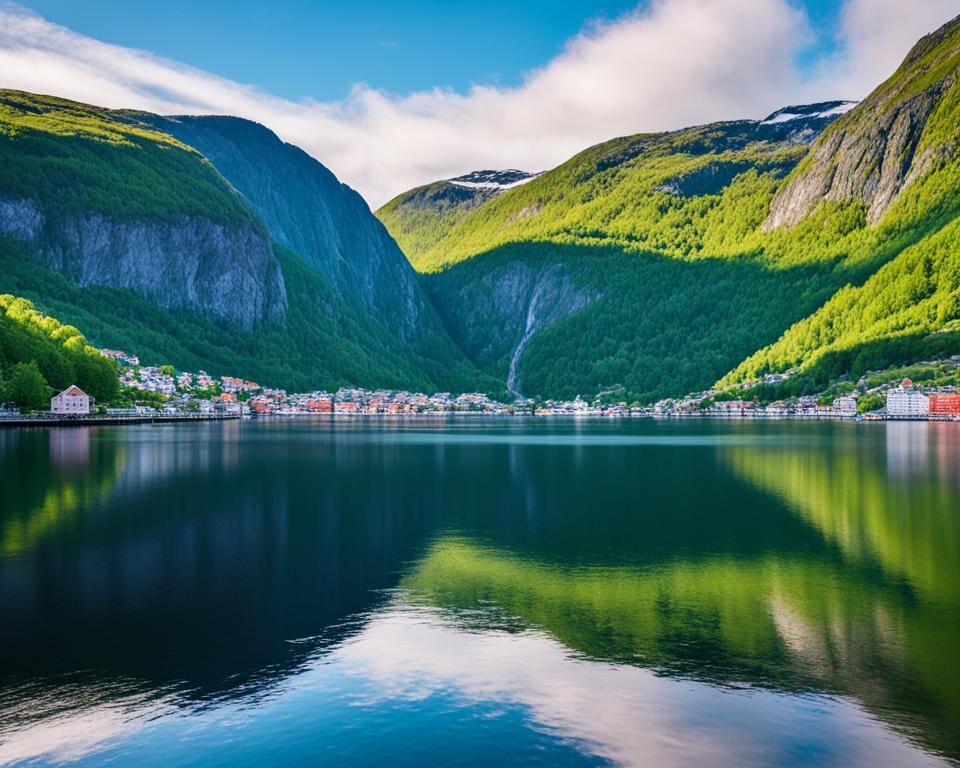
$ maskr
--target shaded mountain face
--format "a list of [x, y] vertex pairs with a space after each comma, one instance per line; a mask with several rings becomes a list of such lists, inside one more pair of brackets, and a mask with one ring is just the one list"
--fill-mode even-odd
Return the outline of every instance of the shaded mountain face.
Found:
[[97, 343], [135, 350], [145, 359], [257, 378], [278, 386], [300, 389], [351, 384], [429, 389], [465, 388], [483, 381], [446, 334], [404, 256], [362, 199], [313, 159], [255, 123], [234, 118], [168, 118], [127, 111], [112, 111], [47, 97], [8, 91], [0, 93], [0, 154], [5, 172], [0, 180], [0, 288], [28, 298], [64, 320], [81, 326]]
[[283, 142], [263, 125], [235, 117], [172, 117], [136, 116], [148, 124], [171, 135], [200, 151], [249, 203], [275, 241], [294, 252], [326, 278], [346, 302], [380, 322], [403, 342], [416, 343], [424, 335], [435, 337], [443, 333], [403, 253], [359, 195], [301, 149]]
[[[593, 147], [523, 185], [489, 197], [447, 199], [458, 193], [443, 181], [398, 196], [377, 212], [422, 277], [451, 336], [482, 368], [531, 398], [603, 394], [620, 399], [647, 401], [704, 389], [720, 379], [727, 384], [797, 367], [819, 382], [826, 375], [900, 360], [913, 354], [960, 352], [960, 342], [950, 334], [960, 302], [949, 255], [956, 235], [948, 226], [960, 212], [960, 177], [955, 154], [960, 141], [958, 74], [960, 70], [960, 23], [956, 20], [918, 43], [897, 73], [859, 105], [840, 101], [784, 107], [760, 121], [744, 120], [621, 138]], [[803, 324], [823, 309], [823, 318]]]

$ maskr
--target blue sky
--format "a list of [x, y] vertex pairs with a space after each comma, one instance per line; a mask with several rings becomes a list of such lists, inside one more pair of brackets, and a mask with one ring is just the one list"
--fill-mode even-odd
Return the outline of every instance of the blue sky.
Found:
[[126, 0], [0, 0], [0, 86], [56, 95], [111, 108], [137, 108], [164, 114], [231, 114], [257, 120], [317, 158], [376, 207], [410, 187], [488, 167], [548, 170], [589, 146], [614, 137], [732, 119], [758, 119], [786, 105], [838, 99], [860, 100], [894, 71], [915, 41], [960, 13], [960, 0], [643, 0], [549, 0], [468, 2], [359, 0], [333, 3], [302, 0], [181, 0], [133, 4]]
[[[255, 84], [284, 98], [342, 99], [357, 81], [397, 93], [444, 87], [463, 91], [480, 82], [511, 86], [520, 83], [523, 72], [541, 66], [561, 52], [566, 41], [595, 20], [613, 20], [637, 8], [637, 0], [489, 0], [473, 3], [444, 0], [340, 2], [237, 0], [165, 0], [161, 3], [137, 3], [133, 12], [129, 0], [24, 0], [20, 3], [51, 21], [103, 41], [151, 51], [240, 82]], [[803, 4], [818, 35], [814, 44], [801, 54], [801, 62], [810, 62], [830, 46], [842, 0], [806, 0]]]

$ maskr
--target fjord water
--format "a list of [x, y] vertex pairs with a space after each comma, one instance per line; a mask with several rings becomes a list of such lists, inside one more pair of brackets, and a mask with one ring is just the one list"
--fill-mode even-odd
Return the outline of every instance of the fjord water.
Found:
[[677, 422], [460, 418], [441, 420], [284, 420], [188, 425], [0, 432], [0, 764], [243, 765], [317, 764], [938, 765], [960, 760], [960, 425], [940, 423]]

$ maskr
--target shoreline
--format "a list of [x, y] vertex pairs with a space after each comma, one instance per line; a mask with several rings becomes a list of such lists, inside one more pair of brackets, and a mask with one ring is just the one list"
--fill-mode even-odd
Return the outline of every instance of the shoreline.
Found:
[[30, 417], [0, 418], [0, 428], [45, 428], [132, 425], [172, 423], [190, 423], [216, 421], [241, 420], [240, 414], [191, 415], [153, 414], [155, 415], [122, 416], [79, 416], [57, 417]]
[[873, 416], [860, 417], [819, 414], [787, 414], [769, 415], [676, 413], [666, 414], [549, 413], [511, 412], [500, 413], [466, 412], [378, 413], [316, 413], [184, 415], [164, 414], [129, 416], [102, 416], [34, 417], [0, 418], [0, 429], [30, 429], [189, 423], [233, 421], [276, 421], [302, 419], [318, 421], [345, 421], [378, 419], [389, 421], [447, 418], [492, 419], [516, 419], [629, 420], [643, 419], [657, 421], [692, 420], [745, 421], [828, 421], [858, 423], [915, 422], [960, 423], [960, 418], [947, 416], [905, 417]]

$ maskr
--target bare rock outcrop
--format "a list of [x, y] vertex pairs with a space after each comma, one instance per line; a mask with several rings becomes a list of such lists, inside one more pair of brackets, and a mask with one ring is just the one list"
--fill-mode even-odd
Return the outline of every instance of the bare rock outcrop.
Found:
[[252, 223], [228, 225], [195, 216], [182, 216], [174, 220], [158, 219], [127, 220], [93, 212], [76, 215], [46, 215], [32, 200], [5, 198], [0, 201], [0, 232], [21, 241], [39, 262], [63, 274], [81, 286], [125, 287], [168, 309], [191, 309], [248, 330], [263, 322], [283, 323], [287, 304], [284, 278], [267, 237]]
[[[854, 109], [835, 122], [814, 144], [809, 155], [772, 201], [763, 229], [768, 230], [796, 225], [807, 217], [824, 201], [861, 201], [866, 205], [868, 224], [876, 224], [906, 187], [929, 171], [938, 160], [953, 151], [953, 147], [926, 140], [925, 133], [928, 122], [947, 92], [957, 85], [957, 69], [946, 65], [957, 53], [954, 46], [941, 46], [940, 42], [957, 33], [960, 17], [917, 43], [896, 74]], [[916, 89], [917, 82], [925, 82], [922, 89]]]

